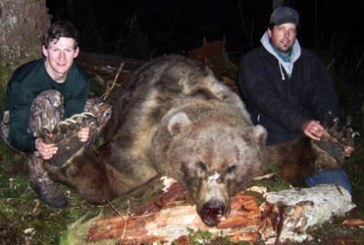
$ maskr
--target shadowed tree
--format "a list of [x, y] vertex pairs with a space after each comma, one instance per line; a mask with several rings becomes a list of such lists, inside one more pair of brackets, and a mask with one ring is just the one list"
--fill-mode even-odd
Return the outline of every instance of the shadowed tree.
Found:
[[0, 64], [7, 67], [13, 68], [25, 62], [41, 56], [40, 42], [43, 33], [50, 23], [50, 19], [48, 15], [45, 0], [0, 0]]
[[45, 0], [0, 0], [0, 110], [3, 106], [3, 99], [7, 82], [10, 75], [16, 67], [23, 63], [41, 57], [41, 38], [43, 33], [50, 23], [50, 19], [48, 15]]

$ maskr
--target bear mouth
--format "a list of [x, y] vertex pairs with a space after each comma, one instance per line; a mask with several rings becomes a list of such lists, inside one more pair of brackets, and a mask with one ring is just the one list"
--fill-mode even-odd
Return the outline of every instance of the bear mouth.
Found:
[[202, 207], [202, 208], [199, 213], [202, 220], [205, 224], [211, 227], [215, 226], [220, 222], [222, 218], [225, 213], [225, 205], [224, 203], [220, 201], [212, 200], [213, 201], [206, 202]]

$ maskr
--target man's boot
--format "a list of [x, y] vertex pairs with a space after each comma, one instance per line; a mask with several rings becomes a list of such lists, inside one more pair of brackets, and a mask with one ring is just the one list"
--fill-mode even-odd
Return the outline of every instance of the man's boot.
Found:
[[58, 209], [66, 207], [68, 203], [66, 196], [59, 190], [57, 188], [54, 183], [50, 178], [48, 174], [45, 170], [43, 166], [43, 160], [37, 152], [28, 157], [29, 179], [29, 183], [31, 187], [41, 200], [48, 205], [53, 208], [57, 208]]

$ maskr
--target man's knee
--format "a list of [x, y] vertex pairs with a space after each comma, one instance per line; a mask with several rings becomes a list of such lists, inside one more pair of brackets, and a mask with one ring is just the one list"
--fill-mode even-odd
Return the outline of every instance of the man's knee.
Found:
[[30, 110], [29, 126], [29, 130], [33, 135], [35, 137], [40, 137], [44, 132], [44, 130], [51, 132], [57, 123], [62, 119], [64, 112], [64, 106], [63, 97], [59, 91], [53, 90], [46, 90], [39, 94], [33, 101]]
[[322, 184], [336, 184], [341, 186], [345, 188], [350, 194], [352, 190], [352, 189], [351, 185], [346, 173], [343, 169], [328, 169], [330, 170], [326, 170], [318, 172], [308, 178], [307, 178], [306, 182], [308, 186], [314, 186]]
[[87, 100], [84, 110], [86, 112], [92, 113], [94, 115], [95, 119], [94, 121], [89, 121], [92, 122], [88, 125], [90, 128], [90, 138], [89, 142], [93, 142], [100, 134], [107, 124], [111, 116], [112, 106], [106, 102], [98, 98], [92, 98]]

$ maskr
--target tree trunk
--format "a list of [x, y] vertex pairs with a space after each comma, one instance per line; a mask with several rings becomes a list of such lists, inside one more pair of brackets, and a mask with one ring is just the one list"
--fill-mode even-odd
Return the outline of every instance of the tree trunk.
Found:
[[41, 39], [44, 32], [51, 22], [47, 10], [45, 0], [0, 0], [0, 65], [10, 67], [11, 70], [23, 63], [24, 63], [33, 59], [41, 57]]

